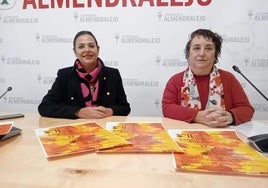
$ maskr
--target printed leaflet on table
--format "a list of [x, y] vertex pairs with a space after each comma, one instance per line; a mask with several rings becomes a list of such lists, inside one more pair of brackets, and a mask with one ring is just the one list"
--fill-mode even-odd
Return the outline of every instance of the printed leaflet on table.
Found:
[[5, 134], [9, 133], [12, 128], [13, 124], [13, 122], [3, 122], [1, 123], [0, 124], [0, 136], [7, 135]]
[[178, 152], [182, 152], [182, 151], [173, 139], [169, 135], [162, 125], [161, 123], [156, 122], [107, 122], [106, 129], [119, 136], [131, 143], [131, 145], [124, 146], [115, 148], [111, 148], [106, 150], [100, 150], [97, 152], [129, 152], [127, 153], [134, 152], [142, 152], [146, 153], [151, 152], [151, 153], [156, 152], [171, 152], [175, 151]]
[[91, 151], [95, 151], [103, 149], [125, 145], [130, 144], [126, 140], [108, 131], [94, 122], [87, 123], [79, 123], [59, 126], [55, 127], [35, 129], [35, 132], [41, 145], [46, 157], [53, 157], [71, 154]]
[[170, 136], [175, 139], [175, 140], [181, 148], [183, 148], [184, 153], [175, 153], [173, 154], [175, 165], [176, 170], [180, 171], [193, 171], [224, 174], [243, 175], [249, 175], [268, 176], [268, 160], [264, 158], [261, 154], [247, 144], [240, 140], [235, 130], [168, 130]]

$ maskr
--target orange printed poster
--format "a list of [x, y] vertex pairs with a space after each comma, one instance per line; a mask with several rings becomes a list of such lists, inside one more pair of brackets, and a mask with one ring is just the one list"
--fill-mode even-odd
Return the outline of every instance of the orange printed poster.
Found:
[[182, 152], [182, 151], [173, 139], [169, 135], [162, 125], [161, 123], [156, 122], [107, 122], [106, 129], [119, 136], [131, 143], [130, 145], [98, 151], [99, 152], [129, 152], [127, 153], [134, 152], [146, 152], [144, 153], [153, 152], [171, 152], [175, 151], [178, 152]]
[[79, 123], [59, 126], [55, 127], [35, 129], [35, 132], [41, 145], [46, 157], [48, 158], [53, 157], [84, 152], [90, 152], [88, 151], [94, 152], [100, 149], [104, 149], [123, 145], [130, 144], [126, 140], [108, 131], [94, 122], [89, 122], [87, 123]]
[[4, 122], [0, 123], [0, 135], [7, 135], [5, 134], [9, 133], [13, 126], [13, 122]]
[[264, 158], [261, 154], [247, 144], [242, 141], [234, 130], [168, 130], [168, 132], [172, 138], [174, 138], [180, 147], [183, 148], [184, 153], [175, 153], [173, 154], [175, 165], [176, 170], [181, 171], [187, 171], [204, 172], [221, 174], [244, 175], [249, 175], [268, 176], [268, 160]]

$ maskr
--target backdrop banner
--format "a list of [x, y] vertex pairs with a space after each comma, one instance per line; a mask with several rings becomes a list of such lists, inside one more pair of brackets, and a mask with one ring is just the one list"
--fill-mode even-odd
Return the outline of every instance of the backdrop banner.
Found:
[[38, 105], [53, 83], [58, 69], [73, 65], [76, 57], [73, 52], [73, 37], [79, 30], [89, 30], [94, 33], [100, 46], [100, 57], [107, 66], [118, 68], [121, 74], [125, 90], [132, 109], [130, 116], [162, 116], [161, 103], [163, 91], [167, 81], [172, 75], [185, 69], [187, 64], [184, 54], [184, 49], [190, 33], [199, 28], [212, 29], [224, 38], [221, 56], [217, 67], [231, 71], [241, 83], [256, 111], [253, 119], [267, 119], [268, 103], [243, 77], [232, 69], [233, 64], [238, 66], [244, 75], [264, 94], [268, 96], [268, 36], [268, 0], [262, 0], [255, 1], [249, 0], [124, 0], [0, 0], [0, 96], [11, 86], [12, 90], [0, 99], [0, 112], [25, 112], [36, 113]]

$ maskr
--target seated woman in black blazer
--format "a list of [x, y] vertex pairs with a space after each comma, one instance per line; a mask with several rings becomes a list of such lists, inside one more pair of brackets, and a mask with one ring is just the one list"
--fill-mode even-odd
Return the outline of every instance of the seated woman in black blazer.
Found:
[[73, 50], [77, 58], [73, 66], [58, 70], [57, 77], [51, 88], [44, 97], [38, 108], [40, 115], [48, 117], [63, 118], [68, 118], [72, 119], [79, 118], [102, 118], [114, 115], [124, 116], [129, 114], [131, 109], [124, 90], [121, 77], [118, 69], [106, 67], [98, 56], [100, 48], [94, 35], [89, 31], [81, 31], [76, 34], [73, 43]]

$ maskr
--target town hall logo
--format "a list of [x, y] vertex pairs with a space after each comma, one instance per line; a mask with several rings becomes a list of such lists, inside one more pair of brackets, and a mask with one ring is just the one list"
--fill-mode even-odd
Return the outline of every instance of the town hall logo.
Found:
[[0, 10], [5, 10], [13, 8], [16, 3], [17, 0], [0, 0]]

